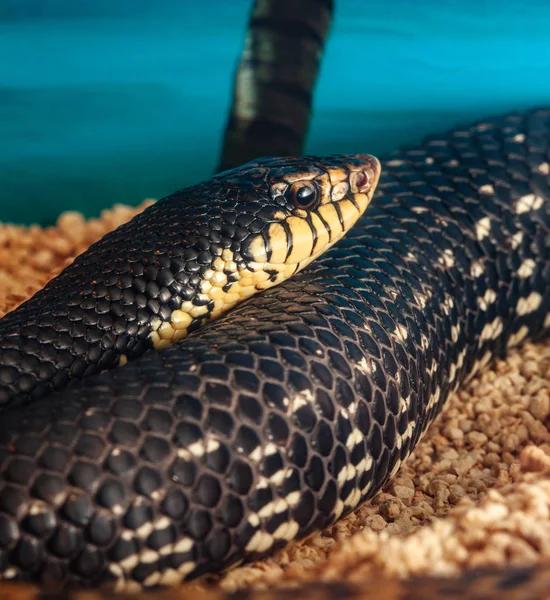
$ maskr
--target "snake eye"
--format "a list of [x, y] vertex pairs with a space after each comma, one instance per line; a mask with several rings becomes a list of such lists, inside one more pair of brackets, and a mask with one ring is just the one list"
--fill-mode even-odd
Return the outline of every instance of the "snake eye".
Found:
[[311, 209], [318, 203], [320, 195], [317, 185], [311, 181], [295, 183], [289, 188], [288, 200], [293, 204], [295, 208], [302, 209]]

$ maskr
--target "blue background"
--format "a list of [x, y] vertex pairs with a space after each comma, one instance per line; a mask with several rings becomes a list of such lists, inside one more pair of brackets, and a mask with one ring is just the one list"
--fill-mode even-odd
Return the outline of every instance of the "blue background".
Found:
[[[49, 223], [64, 209], [78, 209], [91, 216], [116, 202], [137, 204], [145, 197], [158, 197], [210, 176], [217, 162], [228, 109], [235, 65], [241, 52], [251, 1], [241, 0], [0, 0], [0, 221]], [[307, 151], [314, 153], [367, 151], [379, 155], [458, 123], [497, 112], [550, 103], [550, 3], [545, 0], [336, 0], [336, 15], [316, 93]]]

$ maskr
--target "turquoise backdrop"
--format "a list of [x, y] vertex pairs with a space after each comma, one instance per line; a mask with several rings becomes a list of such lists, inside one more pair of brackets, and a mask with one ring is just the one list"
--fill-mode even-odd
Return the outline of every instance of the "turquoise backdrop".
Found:
[[[16, 0], [0, 1], [0, 221], [51, 223], [62, 210], [77, 209], [90, 216], [117, 202], [136, 204], [146, 197], [159, 197], [210, 176], [217, 162], [229, 103], [234, 67], [241, 51], [251, 2], [243, 0]], [[550, 2], [543, 0], [336, 0], [336, 16], [315, 98], [315, 109], [306, 151], [316, 153], [365, 151], [383, 155], [426, 134], [492, 113], [550, 103]]]

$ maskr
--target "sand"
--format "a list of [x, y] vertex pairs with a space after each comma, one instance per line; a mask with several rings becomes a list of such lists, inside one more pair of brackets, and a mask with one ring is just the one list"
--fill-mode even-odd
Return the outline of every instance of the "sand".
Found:
[[[215, 580], [224, 590], [231, 591], [251, 586], [292, 585], [302, 581], [367, 581], [374, 574], [405, 578], [412, 575], [429, 574], [448, 576], [459, 575], [464, 569], [487, 566], [531, 564], [550, 558], [550, 437], [548, 429], [550, 410], [550, 343], [526, 345], [490, 367], [450, 399], [447, 406], [394, 480], [375, 498], [329, 529], [288, 547], [267, 560], [235, 569]], [[153, 201], [147, 201], [137, 208], [118, 206], [103, 212], [99, 219], [86, 220], [76, 212], [61, 214], [55, 226], [43, 229], [36, 226], [26, 228], [0, 224], [0, 317], [29, 297], [103, 234], [129, 219]]]

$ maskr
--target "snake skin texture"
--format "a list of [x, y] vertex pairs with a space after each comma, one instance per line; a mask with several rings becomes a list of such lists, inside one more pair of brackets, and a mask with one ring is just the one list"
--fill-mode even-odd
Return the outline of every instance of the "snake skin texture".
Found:
[[0, 568], [4, 578], [56, 582], [65, 587], [107, 585], [131, 591], [174, 583], [259, 557], [332, 523], [374, 495], [406, 459], [453, 389], [509, 347], [545, 335], [550, 324], [550, 179], [549, 174], [550, 108], [488, 120], [434, 138], [385, 162], [378, 191], [366, 214], [341, 241], [300, 274], [255, 297], [176, 344], [37, 400], [33, 404], [3, 411], [0, 424]]

